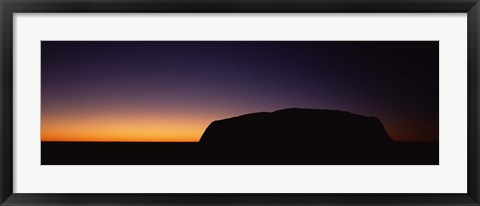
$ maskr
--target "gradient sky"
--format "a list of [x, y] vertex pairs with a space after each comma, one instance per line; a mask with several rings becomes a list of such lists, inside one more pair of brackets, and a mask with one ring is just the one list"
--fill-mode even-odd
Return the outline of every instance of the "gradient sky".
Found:
[[438, 141], [439, 89], [439, 54], [437, 41], [395, 41], [357, 42], [347, 41], [339, 42], [317, 41], [41, 41], [41, 55], [42, 141], [194, 141], [198, 141], [203, 132], [212, 121], [254, 112], [271, 111], [292, 107], [342, 110], [367, 116], [375, 116], [382, 121], [389, 135], [396, 141]]

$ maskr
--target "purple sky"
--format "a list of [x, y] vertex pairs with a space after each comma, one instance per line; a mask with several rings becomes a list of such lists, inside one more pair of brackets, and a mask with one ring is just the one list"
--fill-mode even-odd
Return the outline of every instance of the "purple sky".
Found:
[[[100, 116], [105, 120], [115, 112], [138, 113], [147, 120], [154, 115], [175, 119], [190, 118], [202, 125], [207, 125], [212, 121], [246, 113], [269, 111], [293, 107], [343, 110], [358, 114], [377, 117], [383, 122], [390, 136], [395, 140], [410, 141], [438, 140], [439, 78], [438, 41], [383, 41], [371, 42], [283, 41], [42, 41], [42, 124], [51, 122], [42, 128], [42, 135], [53, 134], [63, 134], [53, 132], [61, 126], [57, 122], [76, 124], [74, 120], [79, 114], [83, 118]], [[83, 131], [94, 130], [85, 125]]]

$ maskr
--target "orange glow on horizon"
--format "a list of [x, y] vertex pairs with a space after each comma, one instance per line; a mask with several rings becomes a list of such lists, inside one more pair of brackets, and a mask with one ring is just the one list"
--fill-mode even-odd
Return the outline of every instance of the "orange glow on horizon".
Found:
[[[236, 116], [252, 112], [251, 110], [236, 108], [234, 112], [226, 113], [228, 112], [211, 111], [207, 109], [198, 109], [194, 111], [180, 108], [165, 110], [160, 110], [150, 107], [132, 109], [117, 105], [117, 107], [98, 107], [96, 108], [91, 106], [70, 108], [57, 108], [46, 107], [42, 108], [41, 135], [41, 141], [72, 142], [198, 142], [205, 130], [212, 121]], [[409, 119], [394, 119], [380, 118], [387, 132], [394, 141], [431, 141], [423, 137], [433, 136], [428, 131], [435, 131], [433, 127], [425, 132], [422, 128], [426, 125], [418, 124], [412, 124]], [[411, 125], [408, 127], [396, 125]]]
[[212, 121], [221, 117], [204, 114], [188, 114], [177, 111], [173, 112], [140, 110], [127, 112], [121, 108], [111, 109], [108, 111], [100, 111], [86, 112], [81, 109], [74, 112], [51, 112], [42, 114], [41, 141], [64, 141], [87, 142], [198, 142], [204, 131]]

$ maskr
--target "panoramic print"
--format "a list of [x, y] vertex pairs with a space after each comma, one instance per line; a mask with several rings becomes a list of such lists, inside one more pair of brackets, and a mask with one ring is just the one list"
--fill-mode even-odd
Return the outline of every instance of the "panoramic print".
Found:
[[41, 165], [439, 165], [439, 41], [41, 41]]

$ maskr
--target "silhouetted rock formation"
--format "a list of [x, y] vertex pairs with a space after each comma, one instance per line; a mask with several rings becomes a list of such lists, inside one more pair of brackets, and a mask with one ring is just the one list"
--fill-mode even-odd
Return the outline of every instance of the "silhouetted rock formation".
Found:
[[310, 109], [286, 109], [268, 113], [264, 112], [254, 113], [212, 122], [205, 131], [199, 143], [79, 143], [57, 142], [42, 142], [42, 164], [106, 164], [148, 165], [152, 164], [169, 165], [414, 165], [423, 164], [434, 165], [439, 163], [438, 142], [395, 142], [389, 137], [382, 124], [377, 118], [363, 116], [341, 111]]
[[[374, 164], [387, 163], [394, 164], [404, 157], [408, 156], [407, 152], [418, 155], [419, 151], [413, 151], [415, 148], [402, 148], [410, 151], [400, 152], [399, 145], [390, 138], [382, 124], [377, 118], [358, 115], [347, 112], [334, 110], [304, 109], [292, 108], [269, 113], [265, 112], [248, 114], [240, 116], [212, 122], [202, 136], [200, 143], [203, 153], [208, 155], [205, 159], [223, 159], [226, 163], [230, 161], [234, 164], [260, 164], [264, 163], [275, 164], [283, 164], [287, 162], [291, 164]], [[433, 150], [433, 156], [437, 155]], [[432, 152], [426, 150], [422, 152]]]
[[202, 136], [201, 141], [202, 144], [216, 144], [220, 145], [239, 144], [270, 146], [274, 145], [283, 146], [301, 145], [306, 146], [314, 144], [317, 147], [323, 145], [339, 144], [343, 145], [347, 143], [354, 144], [388, 144], [392, 142], [380, 121], [374, 117], [367, 117], [346, 112], [334, 110], [304, 109], [288, 109], [280, 110], [270, 113], [265, 112], [249, 114], [227, 119], [215, 121], [210, 124]]

